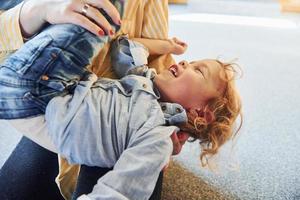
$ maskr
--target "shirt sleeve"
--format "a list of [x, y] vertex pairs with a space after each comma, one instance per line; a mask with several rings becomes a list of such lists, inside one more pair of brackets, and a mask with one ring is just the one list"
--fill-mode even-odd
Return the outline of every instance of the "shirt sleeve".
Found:
[[147, 59], [149, 55], [147, 48], [143, 45], [141, 43], [129, 40], [126, 36], [120, 36], [112, 43], [111, 52], [111, 58], [112, 66], [118, 78], [121, 78], [129, 74], [130, 70], [131, 70], [137, 67], [147, 65]]
[[0, 64], [4, 59], [4, 58], [16, 50], [20, 48], [23, 44], [23, 40], [19, 24], [19, 15], [21, 7], [21, 4], [8, 10], [4, 12], [5, 11], [0, 11], [0, 60]]
[[168, 22], [168, 2], [167, 0], [155, 1], [151, 0], [147, 0], [145, 4], [144, 11], [144, 15], [142, 31], [142, 37], [145, 38], [152, 38], [159, 39], [163, 40], [168, 38], [168, 31], [169, 27]]
[[131, 146], [124, 151], [118, 160], [114, 167], [114, 169], [99, 179], [97, 183], [94, 187], [92, 193], [80, 197], [79, 200], [90, 199], [113, 200], [148, 200], [153, 191], [158, 178], [159, 174], [162, 169], [168, 162], [172, 152], [172, 143], [169, 134], [165, 134], [166, 131], [172, 133], [176, 127], [170, 127], [157, 127], [135, 139]]

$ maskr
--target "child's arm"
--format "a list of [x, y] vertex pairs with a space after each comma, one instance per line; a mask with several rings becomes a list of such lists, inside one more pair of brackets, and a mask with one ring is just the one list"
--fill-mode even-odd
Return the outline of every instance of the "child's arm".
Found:
[[121, 35], [112, 42], [110, 56], [111, 54], [111, 60], [112, 66], [117, 76], [121, 78], [129, 74], [130, 70], [142, 66], [146, 66], [148, 63], [147, 59], [150, 54], [164, 54], [168, 53], [181, 54], [186, 50], [187, 46], [185, 43], [175, 38], [169, 40], [165, 40], [147, 39], [137, 38], [132, 40], [127, 38], [125, 35]]
[[149, 53], [150, 55], [157, 54], [169, 54], [169, 53], [177, 55], [183, 54], [186, 50], [187, 48], [187, 44], [174, 37], [174, 38], [166, 40], [153, 39], [141, 38], [135, 38], [131, 39], [131, 40], [139, 42], [149, 49]]
[[[88, 197], [93, 197], [96, 199], [104, 199], [108, 196], [112, 199], [149, 199], [154, 188], [160, 172], [169, 161], [171, 153], [171, 142], [167, 135], [162, 133], [160, 129], [159, 132], [150, 132], [138, 138], [130, 144], [134, 143], [134, 146], [129, 146], [121, 155], [114, 167], [112, 171], [110, 171], [99, 179], [90, 194], [81, 196], [82, 200]], [[159, 135], [163, 139], [158, 139], [159, 137], [148, 136], [154, 134]]]

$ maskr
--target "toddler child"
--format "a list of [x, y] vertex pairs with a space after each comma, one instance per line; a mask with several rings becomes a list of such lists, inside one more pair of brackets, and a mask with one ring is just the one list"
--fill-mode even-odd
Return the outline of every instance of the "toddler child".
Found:
[[185, 46], [179, 41], [139, 40], [139, 42], [129, 40], [124, 36], [120, 36], [113, 42], [111, 53], [112, 66], [120, 79], [116, 80], [104, 78], [98, 78], [86, 68], [90, 61], [100, 48], [104, 38], [97, 38], [81, 28], [73, 25], [57, 25], [51, 26], [26, 44], [0, 66], [0, 119], [13, 119], [31, 117], [45, 113], [48, 129], [53, 142], [59, 153], [71, 163], [84, 164], [91, 166], [110, 167], [114, 169], [101, 177], [90, 195], [83, 195], [79, 199], [91, 198], [96, 199], [148, 199], [152, 192], [159, 173], [167, 163], [173, 149], [173, 145], [170, 136], [175, 132], [182, 130], [189, 133], [192, 138], [199, 139], [203, 147], [200, 160], [205, 160], [206, 156], [215, 154], [221, 145], [231, 138], [233, 124], [240, 111], [240, 100], [234, 86], [232, 65], [209, 59], [191, 62], [182, 61], [177, 65], [173, 65], [158, 74], [154, 70], [147, 67], [148, 50], [153, 53], [169, 53], [166, 47], [171, 44]]

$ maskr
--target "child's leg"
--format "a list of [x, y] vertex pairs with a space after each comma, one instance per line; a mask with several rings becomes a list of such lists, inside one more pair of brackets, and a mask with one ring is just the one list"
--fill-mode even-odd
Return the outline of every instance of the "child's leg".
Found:
[[7, 1], [0, 1], [0, 10], [7, 10], [17, 5], [23, 1], [24, 0], [9, 0]]
[[0, 67], [0, 118], [5, 119], [23, 118], [38, 115], [43, 113], [46, 106], [50, 99], [58, 95], [62, 95], [68, 93], [77, 84], [79, 80], [85, 79], [91, 73], [87, 70], [87, 66], [91, 63], [92, 57], [97, 54], [102, 47], [108, 40], [107, 35], [100, 38], [78, 26], [69, 24], [53, 25], [49, 27], [34, 38], [23, 45], [24, 46], [6, 60]]

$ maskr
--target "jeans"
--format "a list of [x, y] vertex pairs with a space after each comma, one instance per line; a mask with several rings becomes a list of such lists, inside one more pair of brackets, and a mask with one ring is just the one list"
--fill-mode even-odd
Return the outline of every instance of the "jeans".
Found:
[[[63, 200], [63, 198], [60, 194], [54, 180], [58, 172], [58, 165], [57, 154], [51, 152], [41, 147], [25, 137], [23, 137], [13, 152], [0, 170], [0, 200], [7, 200]], [[73, 195], [74, 200], [82, 194], [86, 194], [92, 191], [94, 185], [96, 184], [97, 180], [111, 169], [96, 167], [89, 167], [82, 165], [80, 171], [76, 189]], [[159, 200], [161, 195], [163, 176], [162, 172], [159, 177], [155, 188], [150, 200]]]
[[41, 147], [35, 143], [23, 136], [21, 140], [8, 159], [5, 163], [0, 170], [0, 200], [5, 200], [63, 200], [63, 198], [60, 194], [55, 182], [55, 178], [58, 172], [58, 163], [57, 154], [51, 152]]
[[17, 51], [6, 59], [0, 66], [0, 119], [13, 119], [29, 117], [43, 114], [48, 103], [53, 97], [70, 93], [76, 86], [80, 80], [85, 80], [91, 73], [86, 68], [91, 62], [94, 55], [98, 54], [100, 50], [108, 40], [108, 36], [104, 36], [100, 38], [79, 26], [70, 24], [63, 24], [59, 25], [51, 25], [31, 40], [26, 43]]
[[22, 0], [3, 0], [5, 1], [1, 1], [0, 6], [0, 10], [7, 10], [24, 1]]

